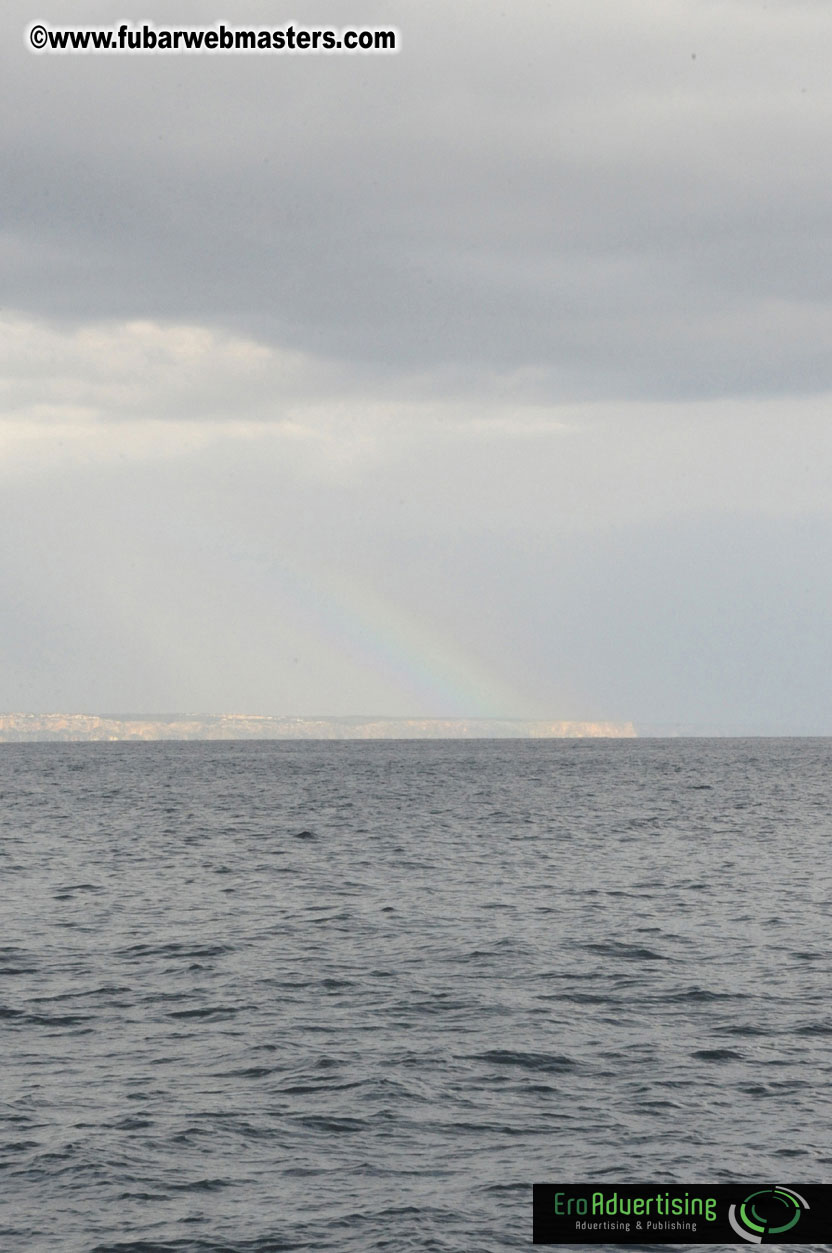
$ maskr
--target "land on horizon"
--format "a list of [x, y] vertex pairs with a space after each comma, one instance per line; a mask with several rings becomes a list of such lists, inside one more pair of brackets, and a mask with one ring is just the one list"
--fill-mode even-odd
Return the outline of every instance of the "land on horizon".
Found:
[[54, 713], [42, 714], [0, 713], [0, 742], [304, 739], [571, 738], [634, 738], [637, 734], [633, 722], [473, 718], [311, 717], [232, 714], [107, 715]]

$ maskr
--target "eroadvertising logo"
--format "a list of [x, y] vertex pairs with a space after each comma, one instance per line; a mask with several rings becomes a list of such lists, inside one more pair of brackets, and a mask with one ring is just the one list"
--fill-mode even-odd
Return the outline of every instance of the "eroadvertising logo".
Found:
[[534, 1243], [541, 1244], [752, 1244], [832, 1244], [832, 1185], [774, 1185], [762, 1182], [727, 1184], [615, 1184], [605, 1183], [535, 1184], [533, 1190]]

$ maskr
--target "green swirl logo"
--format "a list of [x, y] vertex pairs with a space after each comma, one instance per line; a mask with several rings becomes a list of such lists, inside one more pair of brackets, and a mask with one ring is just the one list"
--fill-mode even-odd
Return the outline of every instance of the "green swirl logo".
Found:
[[733, 1230], [744, 1240], [755, 1243], [779, 1242], [779, 1237], [793, 1229], [798, 1222], [803, 1211], [810, 1209], [807, 1200], [792, 1190], [779, 1185], [752, 1193], [739, 1206], [732, 1204], [729, 1209], [728, 1218]]

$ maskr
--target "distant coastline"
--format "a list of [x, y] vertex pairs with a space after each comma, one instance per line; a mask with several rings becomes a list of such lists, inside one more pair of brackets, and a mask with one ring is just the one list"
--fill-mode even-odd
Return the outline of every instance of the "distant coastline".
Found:
[[379, 739], [584, 738], [636, 738], [634, 723], [471, 718], [301, 717], [230, 714], [206, 715], [140, 715], [108, 716], [56, 713], [44, 714], [0, 713], [0, 742], [162, 741], [244, 740]]

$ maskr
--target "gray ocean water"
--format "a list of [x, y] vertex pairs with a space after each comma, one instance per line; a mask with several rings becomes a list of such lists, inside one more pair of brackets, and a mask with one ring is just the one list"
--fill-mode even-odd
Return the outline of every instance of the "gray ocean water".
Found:
[[2, 1157], [0, 1248], [5, 1253], [368, 1251], [486, 1251], [530, 1248], [532, 1181], [615, 1180], [826, 1182], [832, 1178], [832, 740], [522, 741], [0, 745], [0, 989]]

